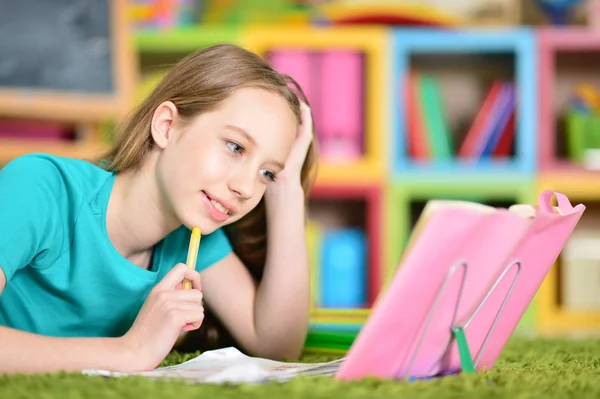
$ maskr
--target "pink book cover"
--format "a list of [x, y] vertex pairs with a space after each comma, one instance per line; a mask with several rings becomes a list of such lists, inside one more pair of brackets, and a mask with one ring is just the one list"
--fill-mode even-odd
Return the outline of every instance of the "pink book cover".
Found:
[[[408, 252], [401, 261], [398, 272], [375, 304], [371, 315], [350, 349], [336, 377], [345, 380], [374, 376], [382, 378], [429, 377], [460, 371], [460, 360], [451, 332], [452, 326], [463, 324], [471, 317], [503, 272], [507, 271], [465, 330], [472, 356], [480, 359], [476, 369], [491, 368], [575, 226], [583, 211], [583, 204], [571, 209], [562, 201], [563, 215], [552, 213], [547, 194], [542, 194], [540, 207], [513, 207], [509, 210], [473, 205], [439, 207], [422, 225]], [[498, 322], [481, 355], [480, 350], [519, 268], [515, 265], [507, 269], [515, 259], [520, 259], [522, 264], [518, 278], [501, 317], [502, 327]], [[467, 268], [460, 266], [447, 280], [448, 273], [454, 265], [463, 265], [467, 263]], [[542, 245], [554, 245], [551, 251], [543, 250]], [[464, 286], [457, 306], [457, 300], [464, 277]], [[443, 296], [437, 295], [444, 286]]]
[[322, 115], [321, 134], [322, 140], [321, 149], [324, 156], [336, 158], [354, 158], [359, 157], [362, 151], [363, 109], [364, 96], [363, 87], [363, 60], [360, 52], [351, 50], [330, 50], [322, 53], [320, 67], [321, 109]]
[[[480, 356], [480, 361], [476, 369], [491, 369], [494, 365], [511, 335], [546, 277], [549, 271], [556, 261], [581, 218], [586, 208], [583, 204], [572, 205], [566, 195], [546, 189], [539, 197], [539, 204], [535, 209], [534, 223], [516, 250], [506, 262], [518, 262], [522, 265], [520, 272], [487, 346], [482, 351], [480, 342], [484, 331], [489, 329], [490, 323], [498, 312], [503, 301], [511, 287], [513, 279], [507, 279], [498, 284], [494, 299], [490, 298], [487, 308], [483, 308], [472, 324], [471, 339], [475, 345], [471, 352]], [[453, 348], [453, 356], [449, 363], [451, 367], [456, 368], [458, 357], [457, 348]], [[552, 197], [556, 197], [558, 205], [555, 209], [552, 205]], [[468, 328], [465, 332], [469, 340], [469, 333]]]
[[320, 129], [321, 121], [320, 112], [317, 93], [315, 92], [316, 84], [316, 56], [307, 50], [297, 49], [281, 49], [271, 52], [268, 58], [270, 62], [277, 71], [292, 77], [301, 88], [310, 104], [316, 129]]
[[59, 140], [68, 139], [70, 138], [69, 129], [60, 123], [48, 121], [24, 120], [0, 120], [0, 137], [4, 138], [25, 139], [36, 139]]

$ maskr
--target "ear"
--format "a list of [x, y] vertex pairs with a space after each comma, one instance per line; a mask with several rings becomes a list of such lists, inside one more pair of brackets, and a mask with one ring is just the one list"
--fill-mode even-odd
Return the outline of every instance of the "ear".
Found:
[[151, 124], [151, 133], [154, 141], [159, 148], [164, 149], [171, 138], [173, 133], [173, 129], [178, 114], [176, 106], [170, 101], [165, 101], [158, 106], [154, 112]]

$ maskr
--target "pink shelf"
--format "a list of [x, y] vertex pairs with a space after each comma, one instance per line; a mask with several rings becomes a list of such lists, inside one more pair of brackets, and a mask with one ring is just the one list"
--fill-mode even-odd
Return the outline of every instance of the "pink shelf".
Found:
[[376, 300], [381, 290], [382, 262], [381, 248], [383, 237], [381, 236], [382, 232], [382, 221], [383, 191], [379, 186], [368, 184], [351, 185], [337, 184], [321, 184], [315, 186], [311, 194], [311, 198], [316, 199], [323, 199], [331, 201], [340, 209], [344, 209], [343, 200], [359, 200], [365, 204], [363, 215], [352, 215], [363, 220], [368, 242], [367, 247], [368, 271], [367, 280], [367, 307], [371, 308]]
[[[558, 87], [560, 79], [560, 72], [557, 67], [557, 60], [559, 53], [597, 52], [600, 57], [600, 32], [583, 28], [545, 28], [538, 31], [539, 78], [539, 107], [538, 111], [539, 119], [539, 165], [541, 170], [554, 170], [584, 172], [584, 168], [574, 164], [569, 164], [568, 159], [557, 159], [556, 153], [559, 127], [557, 111], [560, 112], [560, 103]], [[600, 62], [596, 69], [597, 79], [600, 80]], [[586, 81], [582, 77], [581, 82]]]

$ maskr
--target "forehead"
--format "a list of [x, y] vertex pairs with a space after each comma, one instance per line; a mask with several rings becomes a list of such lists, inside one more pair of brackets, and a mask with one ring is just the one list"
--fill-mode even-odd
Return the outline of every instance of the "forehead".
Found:
[[216, 122], [225, 125], [234, 125], [247, 131], [258, 142], [276, 140], [293, 140], [296, 134], [297, 124], [295, 116], [284, 98], [277, 93], [255, 88], [243, 88], [235, 92], [224, 102], [216, 113]]

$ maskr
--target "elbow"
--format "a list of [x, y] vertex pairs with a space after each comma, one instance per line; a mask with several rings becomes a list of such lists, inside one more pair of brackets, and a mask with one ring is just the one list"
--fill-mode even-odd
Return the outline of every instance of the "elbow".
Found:
[[301, 339], [297, 339], [283, 340], [277, 343], [271, 342], [264, 342], [255, 352], [255, 356], [277, 361], [297, 361], [301, 356], [303, 352], [305, 340], [305, 336]]
[[270, 349], [267, 348], [262, 355], [258, 355], [260, 357], [277, 361], [296, 361], [300, 359], [302, 352], [302, 348], [284, 348], [278, 349], [274, 348]]
[[281, 361], [295, 361], [299, 360], [302, 354], [303, 350], [303, 344], [299, 345], [291, 345], [276, 352], [275, 356]]

